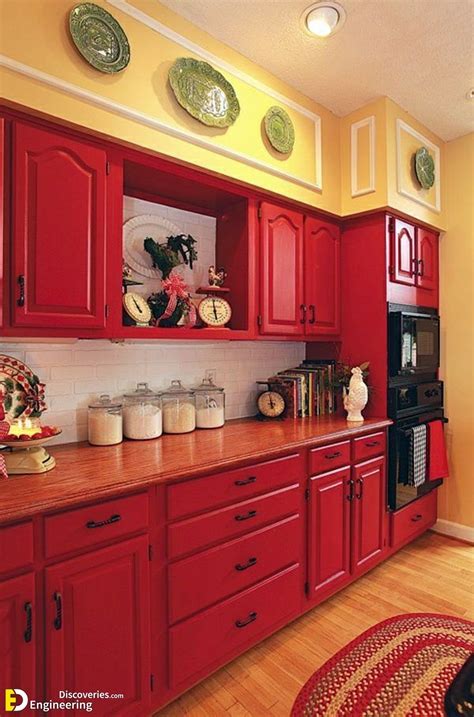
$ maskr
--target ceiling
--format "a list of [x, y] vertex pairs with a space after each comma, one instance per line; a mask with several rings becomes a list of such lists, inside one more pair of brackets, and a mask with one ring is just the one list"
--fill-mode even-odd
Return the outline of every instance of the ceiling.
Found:
[[347, 12], [347, 19], [343, 28], [333, 36], [322, 40], [307, 36], [300, 28], [300, 16], [313, 0], [160, 0], [167, 6], [338, 115], [343, 116], [381, 95], [387, 95], [443, 139], [449, 140], [474, 130], [474, 100], [466, 100], [466, 93], [474, 84], [474, 0], [340, 0]]

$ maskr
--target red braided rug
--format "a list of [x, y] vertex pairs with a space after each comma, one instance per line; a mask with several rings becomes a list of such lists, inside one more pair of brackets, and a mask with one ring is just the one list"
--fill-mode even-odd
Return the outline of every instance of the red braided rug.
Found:
[[314, 673], [299, 693], [291, 712], [291, 717], [444, 717], [445, 713], [443, 707], [445, 692], [457, 673], [474, 649], [474, 622], [439, 614], [415, 613], [400, 615], [381, 622], [363, 633], [336, 654]]

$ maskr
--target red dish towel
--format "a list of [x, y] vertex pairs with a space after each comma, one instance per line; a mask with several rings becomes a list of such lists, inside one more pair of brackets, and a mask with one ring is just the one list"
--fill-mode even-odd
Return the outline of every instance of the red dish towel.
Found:
[[443, 423], [440, 419], [427, 423], [429, 436], [428, 445], [428, 480], [434, 480], [448, 477], [449, 473], [447, 455], [444, 434]]

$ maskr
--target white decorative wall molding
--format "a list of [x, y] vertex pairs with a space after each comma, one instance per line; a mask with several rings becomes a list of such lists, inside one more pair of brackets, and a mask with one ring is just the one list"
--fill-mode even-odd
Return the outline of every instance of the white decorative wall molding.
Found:
[[[186, 37], [178, 33], [149, 15], [136, 8], [127, 0], [106, 0], [106, 2], [121, 11], [173, 42], [180, 45], [188, 51], [201, 57], [211, 64], [219, 67], [249, 85], [291, 108], [300, 114], [312, 120], [314, 124], [315, 142], [315, 183], [309, 183], [301, 181], [300, 183], [313, 189], [322, 190], [322, 152], [321, 117], [317, 114], [282, 94], [245, 72]], [[296, 181], [293, 177], [292, 181]]]
[[157, 118], [92, 92], [72, 83], [49, 74], [4, 55], [0, 55], [0, 65], [10, 70], [46, 85], [95, 106], [159, 131], [165, 134], [203, 148], [208, 149], [215, 153], [237, 161], [312, 190], [321, 191], [322, 187], [316, 182], [309, 181], [245, 154], [214, 143], [190, 131], [175, 127]]
[[[376, 134], [375, 116], [371, 116], [351, 124], [351, 193], [352, 197], [361, 196], [370, 193], [375, 192], [375, 184]], [[357, 178], [359, 157], [358, 146], [358, 139], [359, 131], [366, 127], [369, 129], [369, 184], [365, 187], [359, 187]]]
[[[396, 123], [396, 148], [397, 170], [397, 189], [398, 193], [436, 212], [440, 212], [441, 206], [441, 179], [440, 150], [438, 146], [433, 143], [426, 137], [414, 129], [402, 120], [397, 118]], [[434, 155], [435, 173], [435, 200], [434, 204], [423, 197], [419, 192], [426, 190], [411, 191], [402, 185], [402, 179], [403, 175], [402, 166], [404, 159], [402, 156], [402, 132], [409, 134], [423, 145], [430, 149]]]
[[474, 544], [474, 528], [469, 526], [441, 519], [438, 519], [436, 523], [431, 530], [434, 532], [456, 538], [463, 541]]

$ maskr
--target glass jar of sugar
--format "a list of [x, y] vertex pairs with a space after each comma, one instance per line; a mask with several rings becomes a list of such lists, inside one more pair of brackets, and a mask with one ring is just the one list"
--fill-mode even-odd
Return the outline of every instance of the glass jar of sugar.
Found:
[[196, 424], [197, 428], [218, 428], [223, 426], [225, 421], [225, 396], [224, 389], [215, 385], [212, 379], [206, 377], [199, 386], [195, 388], [196, 400]]
[[118, 401], [113, 401], [108, 394], [104, 394], [99, 397], [98, 401], [89, 405], [88, 410], [88, 440], [92, 445], [103, 446], [114, 445], [119, 443], [123, 440], [122, 423], [122, 403]]
[[149, 388], [147, 383], [137, 383], [137, 390], [123, 395], [123, 431], [126, 438], [137, 440], [153, 439], [162, 435], [162, 406], [161, 395], [153, 391]]
[[194, 391], [183, 387], [180, 380], [173, 380], [169, 388], [164, 391], [162, 395], [163, 409], [163, 429], [165, 433], [172, 434], [177, 434], [190, 432], [194, 430], [196, 426], [196, 416]]

